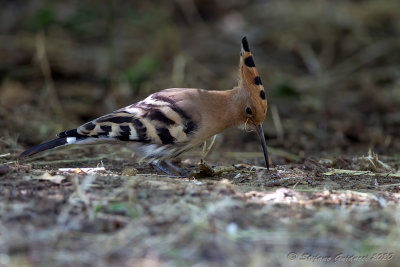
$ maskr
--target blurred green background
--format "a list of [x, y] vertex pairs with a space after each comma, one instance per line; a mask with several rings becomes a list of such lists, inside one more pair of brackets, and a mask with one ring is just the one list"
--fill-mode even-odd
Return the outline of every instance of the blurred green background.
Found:
[[[205, 0], [143, 1], [34, 1], [2, 0], [0, 6], [0, 151], [20, 151], [25, 147], [50, 139], [57, 133], [139, 100], [151, 93], [170, 87], [183, 87], [225, 90], [236, 86], [241, 36], [247, 36], [266, 90], [270, 109], [264, 126], [269, 145], [302, 155], [349, 154], [364, 153], [370, 147], [379, 153], [395, 155], [400, 146], [400, 2], [396, 0], [375, 1], [371, 0], [346, 1], [311, 0], [305, 1]], [[225, 149], [260, 150], [258, 140], [252, 135], [232, 130], [223, 135]]]

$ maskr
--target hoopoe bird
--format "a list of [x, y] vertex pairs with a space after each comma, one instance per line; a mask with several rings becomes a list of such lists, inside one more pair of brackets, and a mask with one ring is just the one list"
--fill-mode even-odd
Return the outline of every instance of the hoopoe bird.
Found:
[[230, 127], [243, 126], [253, 129], [259, 136], [263, 150], [266, 165], [269, 169], [269, 162], [265, 138], [262, 126], [267, 110], [267, 102], [265, 92], [246, 38], [243, 36], [240, 57], [239, 72], [240, 78], [237, 86], [230, 90], [222, 91], [210, 91], [202, 89], [184, 88], [173, 88], [160, 91], [149, 96], [143, 100], [100, 117], [84, 124], [75, 129], [65, 131], [58, 134], [56, 139], [38, 145], [23, 152], [19, 158], [24, 158], [48, 149], [75, 144], [95, 144], [113, 142], [128, 142], [133, 144], [134, 152], [147, 162], [152, 163], [167, 174], [177, 173], [187, 175], [183, 170], [171, 164], [168, 160], [173, 158], [190, 149], [201, 144], [210, 137], [215, 135]]

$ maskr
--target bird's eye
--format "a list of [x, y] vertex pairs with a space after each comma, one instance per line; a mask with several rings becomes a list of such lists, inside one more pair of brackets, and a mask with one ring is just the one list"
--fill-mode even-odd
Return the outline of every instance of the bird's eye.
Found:
[[247, 114], [251, 115], [252, 113], [252, 109], [250, 107], [246, 107], [245, 111], [246, 111]]

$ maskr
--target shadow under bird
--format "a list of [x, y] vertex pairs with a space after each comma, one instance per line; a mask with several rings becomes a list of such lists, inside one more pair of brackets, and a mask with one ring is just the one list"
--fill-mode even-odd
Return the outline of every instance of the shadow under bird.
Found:
[[246, 37], [243, 37], [239, 65], [240, 78], [237, 86], [231, 90], [221, 91], [210, 91], [201, 89], [179, 88], [166, 89], [151, 95], [143, 100], [93, 120], [82, 125], [77, 128], [59, 133], [57, 138], [48, 142], [40, 144], [23, 152], [19, 158], [24, 158], [45, 150], [57, 147], [75, 144], [96, 144], [112, 142], [128, 142], [134, 145], [134, 151], [146, 161], [152, 163], [167, 174], [178, 173], [182, 175], [187, 175], [185, 171], [171, 164], [168, 160], [175, 157], [192, 148], [199, 145], [210, 137], [230, 127], [241, 126], [249, 127], [256, 131], [261, 141], [267, 168], [269, 168], [269, 162], [265, 138], [262, 126], [267, 110], [267, 102], [264, 89], [253, 59]]

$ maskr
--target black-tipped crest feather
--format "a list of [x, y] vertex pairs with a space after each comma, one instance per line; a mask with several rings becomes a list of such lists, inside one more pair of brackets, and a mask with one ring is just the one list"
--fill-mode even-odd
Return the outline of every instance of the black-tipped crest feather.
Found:
[[249, 52], [250, 52], [249, 45], [246, 37], [245, 35], [242, 39], [242, 47], [244, 51]]

